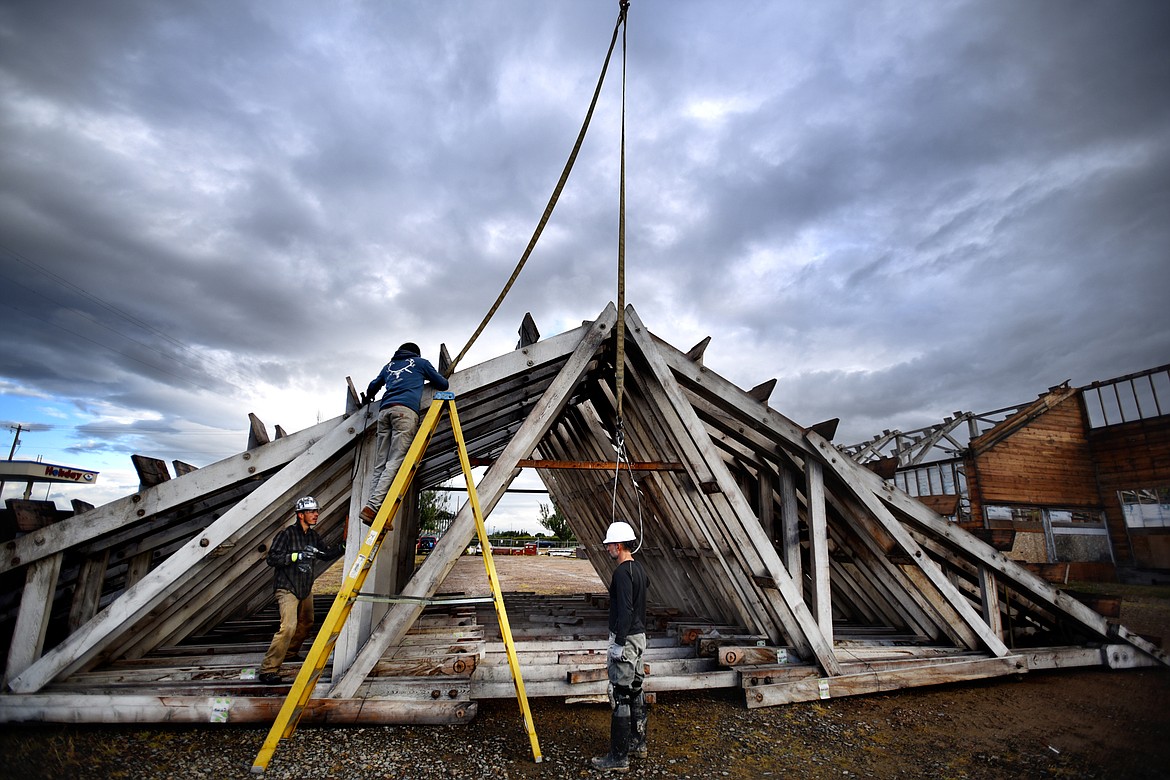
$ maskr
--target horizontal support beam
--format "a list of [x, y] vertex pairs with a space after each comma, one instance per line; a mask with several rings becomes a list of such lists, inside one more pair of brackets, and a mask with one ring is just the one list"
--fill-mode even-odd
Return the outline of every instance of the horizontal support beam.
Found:
[[[243, 723], [269, 723], [274, 721], [285, 698], [274, 696], [237, 697], [187, 696], [89, 695], [72, 692], [64, 693], [0, 696], [0, 722], [111, 723], [197, 723], [220, 722]], [[477, 713], [477, 702], [418, 701], [359, 699], [311, 699], [306, 705], [300, 720], [301, 724], [435, 725], [471, 722]]]
[[848, 674], [832, 677], [809, 677], [788, 682], [755, 686], [745, 689], [748, 709], [798, 702], [867, 694], [913, 687], [952, 683], [992, 677], [1026, 673], [1028, 669], [1027, 660], [1020, 655], [995, 658], [918, 666], [904, 669]]
[[[615, 469], [615, 463], [604, 461], [579, 461], [532, 459], [522, 459], [516, 464], [520, 468], [529, 468], [571, 470], [592, 470], [611, 471]], [[621, 470], [646, 471], [673, 471], [680, 472], [684, 470], [683, 464], [676, 462], [633, 462], [621, 464]], [[490, 466], [496, 461], [486, 458], [470, 458], [472, 467]]]

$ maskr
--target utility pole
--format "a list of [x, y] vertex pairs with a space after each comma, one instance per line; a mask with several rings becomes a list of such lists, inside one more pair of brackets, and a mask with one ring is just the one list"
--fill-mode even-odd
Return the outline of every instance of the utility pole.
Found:
[[[14, 439], [9, 453], [8, 460], [11, 461], [20, 440], [20, 433], [24, 430], [22, 424], [18, 423], [14, 429], [11, 425], [9, 429], [15, 431]], [[0, 481], [0, 495], [1, 497], [5, 486], [5, 481]]]
[[20, 433], [24, 430], [22, 424], [18, 423], [14, 428], [10, 425], [10, 430], [14, 430], [15, 434], [8, 458], [8, 460], [12, 460], [16, 449], [20, 441]]

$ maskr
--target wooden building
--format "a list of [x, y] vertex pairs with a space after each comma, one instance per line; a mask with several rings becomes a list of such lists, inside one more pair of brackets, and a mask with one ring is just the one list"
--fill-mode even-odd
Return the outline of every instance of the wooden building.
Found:
[[982, 414], [957, 412], [940, 424], [908, 433], [887, 431], [868, 442], [842, 448], [854, 458], [879, 470], [885, 468], [893, 483], [1021, 562], [1059, 582], [1078, 579], [1150, 581], [1170, 579], [1170, 366], [1163, 366], [1074, 389], [1066, 384], [1050, 388], [1030, 403]]
[[[612, 565], [599, 544], [615, 506], [642, 531], [640, 557], [652, 580], [648, 692], [736, 686], [752, 707], [1073, 666], [1127, 667], [1168, 663], [1160, 648], [1100, 615], [852, 459], [831, 443], [835, 421], [799, 426], [766, 403], [774, 381], [743, 390], [702, 365], [706, 341], [684, 352], [653, 336], [632, 308], [625, 309], [625, 339], [616, 342], [618, 312], [611, 304], [594, 320], [543, 341], [527, 326], [517, 350], [450, 376], [470, 456], [489, 465], [475, 488], [488, 514], [523, 468], [535, 468], [605, 581]], [[256, 417], [248, 450], [200, 469], [139, 457], [140, 491], [11, 538], [0, 547], [0, 630], [6, 659], [0, 721], [271, 721], [288, 687], [241, 680], [241, 670], [257, 667], [273, 629], [271, 577], [263, 556], [298, 495], [313, 494], [323, 507], [320, 527], [329, 543], [361, 536], [357, 520], [370, 470], [373, 417], [349, 386], [347, 414], [305, 430], [270, 438]], [[304, 722], [459, 722], [474, 716], [478, 698], [514, 695], [492, 613], [441, 600], [444, 580], [475, 534], [471, 509], [465, 504], [430, 555], [416, 569], [417, 503], [390, 531], [366, 587], [395, 599], [356, 601]], [[511, 593], [506, 599], [528, 695], [585, 699], [604, 694], [605, 604], [596, 597], [556, 598]], [[414, 477], [414, 490], [437, 486], [461, 472], [452, 431], [447, 424], [436, 432]], [[592, 467], [615, 458], [614, 437], [621, 434], [626, 461], [614, 491], [612, 471]], [[615, 381], [620, 358], [625, 383]]]

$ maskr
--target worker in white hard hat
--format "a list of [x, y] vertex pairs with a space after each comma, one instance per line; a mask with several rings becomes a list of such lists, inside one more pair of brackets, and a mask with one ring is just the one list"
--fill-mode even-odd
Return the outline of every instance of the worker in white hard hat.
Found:
[[646, 646], [646, 600], [649, 582], [645, 569], [632, 555], [636, 534], [628, 522], [618, 521], [611, 524], [603, 541], [607, 552], [617, 563], [609, 588], [609, 640], [607, 668], [610, 683], [611, 717], [610, 749], [606, 755], [594, 757], [592, 763], [593, 768], [621, 772], [628, 772], [630, 755], [643, 758], [647, 755], [646, 736], [647, 714], [642, 688], [644, 673], [643, 656]]
[[305, 496], [295, 501], [294, 510], [296, 522], [282, 529], [275, 538], [266, 556], [266, 563], [275, 569], [274, 578], [275, 596], [280, 615], [280, 625], [262, 662], [257, 679], [262, 683], [280, 683], [279, 669], [285, 660], [296, 660], [300, 658], [299, 651], [314, 623], [312, 587], [315, 578], [314, 561], [332, 562], [344, 554], [344, 542], [333, 548], [326, 547], [315, 530], [320, 514], [319, 503], [311, 496]]

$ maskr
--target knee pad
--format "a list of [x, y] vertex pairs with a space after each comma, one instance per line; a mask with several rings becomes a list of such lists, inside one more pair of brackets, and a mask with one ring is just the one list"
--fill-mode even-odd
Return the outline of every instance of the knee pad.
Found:
[[631, 689], [626, 686], [613, 686], [613, 693], [611, 698], [613, 713], [619, 717], [629, 717], [631, 713], [632, 693]]

